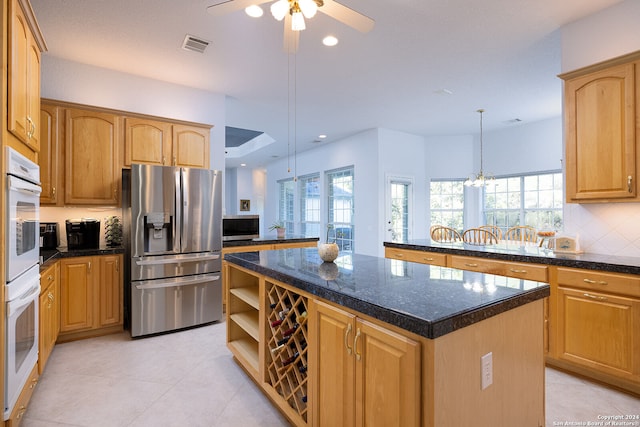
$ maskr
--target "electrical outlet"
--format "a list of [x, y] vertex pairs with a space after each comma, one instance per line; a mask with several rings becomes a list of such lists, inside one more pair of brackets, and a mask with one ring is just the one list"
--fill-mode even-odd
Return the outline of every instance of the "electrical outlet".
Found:
[[481, 357], [481, 376], [482, 374], [481, 383], [481, 387], [483, 391], [485, 389], [492, 384], [493, 380], [493, 369], [492, 356], [492, 352], [490, 352]]

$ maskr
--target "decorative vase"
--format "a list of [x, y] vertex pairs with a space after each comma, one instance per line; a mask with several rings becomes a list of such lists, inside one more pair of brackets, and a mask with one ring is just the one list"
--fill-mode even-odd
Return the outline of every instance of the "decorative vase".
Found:
[[326, 262], [332, 262], [338, 257], [339, 251], [339, 246], [335, 243], [320, 243], [318, 246], [318, 252], [321, 259]]
[[277, 238], [283, 238], [285, 237], [285, 233], [286, 229], [284, 228], [278, 228], [276, 229], [277, 233]]

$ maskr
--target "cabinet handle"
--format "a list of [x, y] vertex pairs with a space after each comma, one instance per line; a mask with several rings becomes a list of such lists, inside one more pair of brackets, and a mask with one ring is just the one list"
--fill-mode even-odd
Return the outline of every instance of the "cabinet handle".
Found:
[[588, 298], [600, 301], [607, 301], [607, 298], [605, 297], [598, 296], [587, 293], [583, 293], [583, 296]]
[[510, 271], [514, 273], [522, 274], [526, 274], [527, 272], [527, 270], [518, 269], [510, 268]]
[[51, 198], [54, 199], [55, 199], [56, 195], [56, 187], [54, 187], [56, 186], [52, 187], [51, 194]]
[[177, 159], [175, 155], [173, 158], [173, 166], [176, 166], [177, 162]]
[[627, 182], [628, 190], [629, 193], [632, 193], [632, 180], [633, 178], [630, 174], [627, 178]]
[[586, 278], [582, 280], [584, 281], [583, 282], [590, 284], [606, 285], [609, 283], [605, 281], [599, 281], [591, 280]]
[[49, 275], [47, 279], [48, 279], [49, 283], [50, 282], [53, 280], [53, 276], [51, 275]]
[[356, 360], [360, 361], [361, 359], [361, 354], [357, 352], [357, 343], [360, 337], [361, 333], [360, 328], [358, 328], [354, 340], [353, 348], [355, 353], [356, 359]]
[[116, 272], [119, 272], [119, 259], [116, 259], [115, 266]]
[[166, 158], [164, 155], [162, 158], [162, 165], [166, 165]]
[[17, 420], [21, 419], [22, 417], [26, 411], [26, 407], [23, 405], [21, 405], [19, 409], [19, 411], [16, 417]]
[[26, 119], [28, 124], [28, 128], [27, 135], [28, 139], [30, 139], [33, 137], [35, 130], [35, 126], [33, 121], [31, 117], [27, 115]]
[[396, 257], [398, 258], [402, 258], [405, 256], [401, 253], [396, 253]]
[[426, 257], [428, 258], [423, 258], [424, 261], [434, 261], [434, 258], [430, 257]]
[[92, 263], [90, 260], [88, 263], [88, 272], [91, 273]]
[[463, 265], [470, 267], [478, 267], [478, 264], [476, 263], [466, 263]]
[[352, 353], [352, 348], [349, 347], [348, 342], [348, 336], [350, 333], [352, 329], [352, 325], [350, 324], [348, 324], [347, 328], [344, 335], [344, 343], [345, 347], [347, 350], [348, 355], [351, 355]]

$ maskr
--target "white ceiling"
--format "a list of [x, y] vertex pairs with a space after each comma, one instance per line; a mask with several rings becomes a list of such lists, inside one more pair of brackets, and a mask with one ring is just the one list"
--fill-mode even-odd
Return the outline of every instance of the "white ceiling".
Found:
[[[307, 22], [307, 29], [301, 33], [298, 55], [287, 55], [282, 48], [283, 23], [272, 19], [267, 2], [263, 18], [255, 19], [240, 11], [216, 18], [207, 13], [207, 7], [219, 0], [30, 0], [49, 48], [49, 55], [227, 95], [226, 125], [265, 132], [277, 142], [239, 159], [226, 161], [229, 168], [243, 161], [255, 167], [287, 154], [287, 144], [295, 138], [298, 152], [315, 147], [318, 134], [329, 135], [322, 145], [377, 126], [425, 136], [478, 133], [478, 108], [485, 108], [484, 123], [486, 131], [512, 125], [513, 118], [528, 123], [561, 115], [560, 53], [559, 27], [622, 1], [612, 0], [337, 0], [375, 20], [375, 28], [365, 35], [320, 13]], [[203, 55], [180, 49], [186, 33], [212, 42]], [[287, 86], [293, 79], [294, 63], [297, 95], [295, 121], [288, 122]], [[321, 38], [330, 32], [341, 40], [335, 48], [322, 46]]]

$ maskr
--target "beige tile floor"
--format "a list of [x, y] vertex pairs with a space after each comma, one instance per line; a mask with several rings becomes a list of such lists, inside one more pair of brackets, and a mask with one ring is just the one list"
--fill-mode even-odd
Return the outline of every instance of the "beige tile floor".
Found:
[[[286, 421], [233, 360], [224, 343], [226, 330], [224, 322], [186, 331], [155, 337], [133, 340], [125, 333], [57, 345], [34, 394], [22, 425], [26, 427], [76, 426], [97, 427], [104, 426], [203, 427], [232, 426], [289, 426]], [[547, 426], [563, 425], [567, 422], [580, 422], [597, 421], [599, 415], [617, 415], [640, 414], [640, 399], [573, 377], [552, 369], [546, 369]]]

